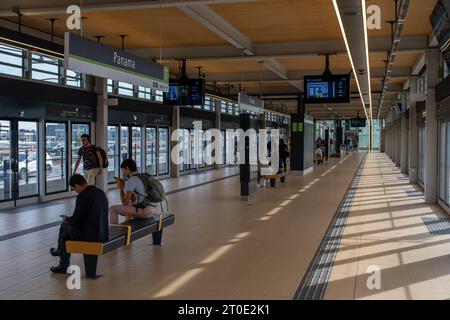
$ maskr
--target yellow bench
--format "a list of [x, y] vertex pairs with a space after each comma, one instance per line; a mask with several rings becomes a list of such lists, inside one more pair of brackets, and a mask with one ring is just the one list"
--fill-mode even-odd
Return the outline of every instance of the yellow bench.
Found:
[[262, 175], [263, 178], [270, 180], [271, 187], [275, 187], [276, 183], [276, 180], [279, 178], [282, 183], [285, 183], [285, 179], [287, 175], [287, 173], [288, 172], [284, 171], [283, 172], [275, 174], [272, 174]]
[[66, 242], [66, 252], [73, 254], [83, 254], [85, 267], [86, 277], [96, 279], [97, 277], [97, 267], [98, 257], [115, 250], [123, 246], [128, 246], [134, 241], [151, 234], [153, 238], [153, 245], [161, 245], [162, 241], [162, 233], [164, 228], [174, 223], [175, 219], [173, 214], [157, 214], [148, 219], [136, 219], [124, 222], [118, 225], [110, 225], [109, 230], [109, 239], [103, 242], [75, 241], [71, 240]]

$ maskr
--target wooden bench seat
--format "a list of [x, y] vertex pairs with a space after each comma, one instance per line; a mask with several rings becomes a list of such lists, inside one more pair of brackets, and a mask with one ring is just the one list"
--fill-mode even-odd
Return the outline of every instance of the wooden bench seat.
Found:
[[162, 241], [162, 233], [164, 228], [174, 223], [175, 219], [173, 214], [167, 214], [159, 215], [159, 214], [147, 219], [135, 219], [127, 221], [117, 225], [111, 225], [109, 229], [109, 236], [108, 240], [101, 242], [71, 241], [66, 241], [66, 249], [68, 253], [75, 254], [83, 254], [86, 274], [86, 278], [97, 278], [97, 268], [98, 256], [104, 255], [121, 247], [130, 245], [132, 242], [151, 234], [153, 239], [153, 245], [161, 245]]
[[270, 180], [271, 187], [275, 187], [276, 184], [276, 180], [279, 179], [283, 183], [285, 183], [285, 179], [287, 175], [287, 173], [288, 172], [284, 171], [283, 172], [275, 174], [270, 174], [262, 175], [263, 178]]

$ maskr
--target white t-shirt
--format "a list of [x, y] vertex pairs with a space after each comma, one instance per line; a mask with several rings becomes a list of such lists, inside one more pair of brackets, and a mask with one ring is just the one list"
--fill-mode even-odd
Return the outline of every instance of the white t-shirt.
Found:
[[125, 191], [128, 192], [132, 192], [134, 193], [137, 200], [136, 203], [138, 203], [142, 201], [143, 200], [141, 195], [146, 195], [145, 188], [144, 184], [140, 178], [136, 176], [131, 176], [126, 182], [125, 187]]
[[321, 157], [323, 156], [323, 153], [321, 148], [317, 148], [315, 152], [315, 154]]

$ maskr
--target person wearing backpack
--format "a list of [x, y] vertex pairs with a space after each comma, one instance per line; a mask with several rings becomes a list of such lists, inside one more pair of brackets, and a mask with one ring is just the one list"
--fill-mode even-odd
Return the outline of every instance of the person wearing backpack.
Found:
[[148, 218], [157, 213], [157, 205], [150, 199], [153, 198], [149, 194], [149, 185], [146, 189], [146, 178], [148, 175], [138, 173], [135, 161], [131, 159], [127, 159], [122, 162], [121, 167], [123, 175], [127, 180], [125, 181], [116, 177], [116, 183], [120, 191], [121, 205], [115, 205], [111, 206], [109, 211], [110, 219], [110, 224], [118, 224], [119, 220], [119, 216], [124, 216], [134, 218], [139, 218], [141, 219]]
[[91, 144], [90, 140], [90, 136], [88, 134], [84, 134], [81, 136], [82, 146], [78, 152], [78, 157], [76, 161], [73, 174], [75, 175], [79, 165], [82, 158], [83, 160], [83, 166], [84, 176], [89, 186], [90, 185], [94, 185], [96, 176], [102, 175], [102, 168], [104, 168], [105, 161], [108, 160], [102, 157], [100, 148], [96, 146]]

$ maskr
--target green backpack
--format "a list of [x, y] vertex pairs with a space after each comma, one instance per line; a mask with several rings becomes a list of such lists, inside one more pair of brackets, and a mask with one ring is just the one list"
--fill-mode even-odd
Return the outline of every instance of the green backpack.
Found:
[[139, 173], [135, 175], [143, 182], [146, 194], [145, 195], [137, 194], [145, 199], [138, 203], [138, 207], [144, 208], [152, 205], [156, 203], [161, 203], [161, 209], [162, 207], [162, 202], [166, 200], [166, 205], [167, 203], [166, 194], [163, 186], [158, 180], [153, 178], [150, 174], [146, 173]]

